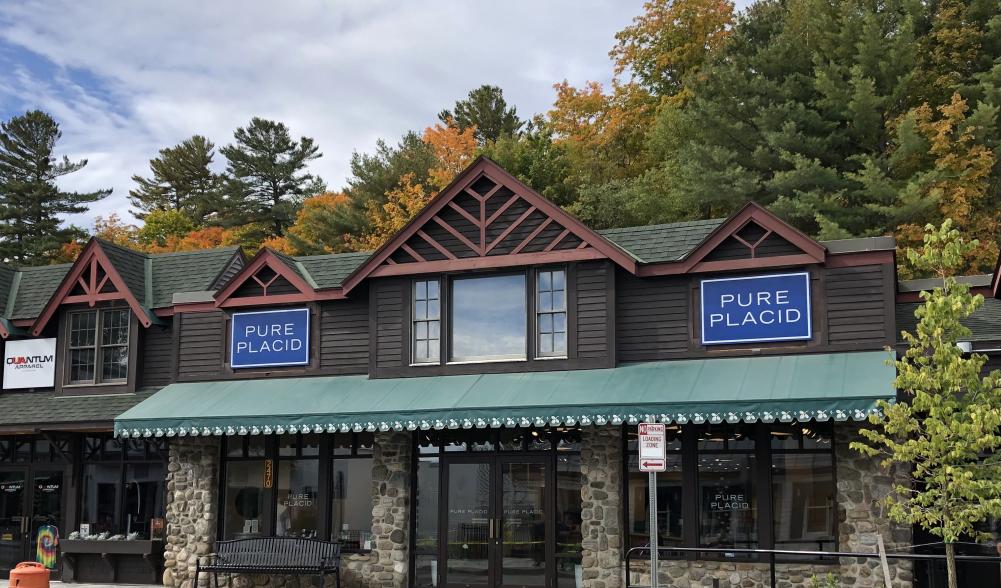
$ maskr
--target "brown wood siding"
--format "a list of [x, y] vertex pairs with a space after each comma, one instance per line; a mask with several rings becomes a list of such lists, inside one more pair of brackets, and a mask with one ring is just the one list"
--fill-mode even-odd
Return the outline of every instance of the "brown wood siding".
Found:
[[893, 290], [887, 291], [887, 283], [892, 284], [892, 266], [873, 265], [826, 270], [823, 295], [827, 311], [826, 321], [829, 344], [834, 345], [843, 344], [862, 345], [871, 344], [875, 346], [893, 344]]
[[606, 358], [609, 354], [609, 338], [610, 310], [608, 306], [611, 276], [615, 270], [606, 262], [578, 264], [576, 274], [577, 330], [577, 356], [583, 359]]
[[174, 373], [173, 364], [173, 331], [168, 327], [154, 325], [141, 331], [142, 359], [141, 371], [139, 375], [139, 386], [163, 386], [172, 382]]
[[777, 234], [773, 233], [756, 246], [754, 254], [758, 257], [765, 257], [802, 254], [804, 252], [787, 240]]
[[357, 297], [349, 300], [326, 303], [321, 306], [320, 319], [320, 368], [325, 371], [330, 370], [336, 373], [351, 374], [366, 374], [369, 367], [369, 307], [366, 292], [359, 292]]
[[399, 368], [404, 364], [403, 351], [405, 342], [404, 338], [409, 336], [409, 329], [404, 328], [409, 280], [379, 280], [372, 285], [372, 310], [375, 316], [374, 359], [376, 368]]
[[224, 328], [226, 323], [223, 312], [207, 312], [203, 313], [181, 313], [179, 322], [180, 326], [178, 353], [178, 380], [218, 379], [222, 374], [222, 367], [224, 360], [224, 348], [226, 339]]
[[616, 333], [617, 357], [620, 362], [647, 361], [676, 358], [689, 352], [690, 335], [689, 320], [689, 279], [685, 277], [639, 278], [618, 271], [616, 291]]
[[725, 240], [708, 254], [705, 259], [707, 261], [720, 261], [740, 259], [748, 259], [752, 256], [749, 248], [738, 240], [731, 236]]

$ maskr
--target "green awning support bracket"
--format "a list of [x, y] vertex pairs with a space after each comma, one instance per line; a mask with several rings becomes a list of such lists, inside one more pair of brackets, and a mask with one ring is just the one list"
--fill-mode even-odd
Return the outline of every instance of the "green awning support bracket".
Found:
[[649, 421], [682, 424], [757, 422], [862, 421], [875, 412], [877, 399], [893, 401], [895, 371], [885, 351], [666, 361], [625, 365], [610, 369], [378, 379], [361, 376], [318, 377], [184, 383], [171, 384], [115, 419], [115, 434], [125, 437], [163, 437], [432, 430], [513, 427], [616, 425]]

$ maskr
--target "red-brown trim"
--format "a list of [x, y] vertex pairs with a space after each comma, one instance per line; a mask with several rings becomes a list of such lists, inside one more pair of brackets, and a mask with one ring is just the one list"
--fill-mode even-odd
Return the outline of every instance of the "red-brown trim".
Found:
[[443, 260], [404, 264], [379, 266], [369, 273], [369, 277], [377, 277], [411, 275], [430, 273], [497, 268], [553, 263], [602, 259], [607, 258], [603, 253], [593, 248], [564, 250], [549, 252], [527, 253], [490, 257], [465, 258], [456, 260]]
[[[282, 303], [307, 302], [316, 299], [316, 292], [306, 281], [284, 263], [274, 252], [267, 248], [262, 248], [237, 274], [232, 277], [224, 288], [214, 295], [216, 307], [247, 306], [249, 300], [254, 305]], [[235, 299], [230, 297], [248, 280], [254, 279], [255, 274], [265, 265], [289, 281], [301, 294], [291, 294], [258, 296]]]
[[[149, 327], [152, 322], [146, 311], [125, 283], [97, 239], [91, 238], [38, 317], [32, 324], [30, 329], [33, 336], [38, 337], [63, 303], [85, 303], [92, 307], [99, 301], [116, 300], [125, 300], [142, 326]], [[91, 291], [84, 295], [68, 295], [79, 283], [85, 271], [89, 271], [91, 280], [85, 285]], [[100, 285], [96, 285], [96, 264], [100, 264], [105, 271], [106, 279], [101, 281]], [[110, 279], [117, 292], [101, 294], [100, 289]]]
[[990, 296], [997, 298], [999, 294], [999, 288], [1001, 288], [1001, 256], [1000, 254], [995, 267], [991, 283], [990, 292]]
[[0, 338], [5, 339], [9, 338], [10, 335], [8, 330], [6, 328], [3, 321], [0, 321]]
[[[343, 294], [347, 294], [367, 277], [375, 275], [404, 275], [422, 273], [429, 267], [440, 267], [446, 263], [448, 270], [471, 265], [472, 260], [464, 259], [433, 262], [419, 260], [415, 263], [384, 265], [395, 250], [400, 249], [444, 208], [462, 209], [452, 201], [460, 193], [470, 194], [482, 203], [502, 186], [511, 190], [515, 194], [488, 218], [475, 219], [473, 215], [463, 210], [459, 214], [480, 228], [481, 245], [473, 248], [480, 256], [473, 265], [480, 268], [507, 267], [528, 263], [524, 254], [484, 257], [533, 211], [538, 210], [575, 234], [594, 249], [585, 255], [587, 259], [596, 259], [595, 254], [610, 259], [631, 273], [636, 273], [637, 264], [634, 258], [511, 175], [490, 159], [480, 156], [462, 172], [427, 206], [397, 234], [370, 256], [368, 260], [348, 276], [342, 287]], [[485, 240], [486, 227], [519, 197], [529, 203], [530, 209], [488, 245]], [[496, 184], [491, 192], [482, 197], [468, 189], [481, 176], [486, 177]]]

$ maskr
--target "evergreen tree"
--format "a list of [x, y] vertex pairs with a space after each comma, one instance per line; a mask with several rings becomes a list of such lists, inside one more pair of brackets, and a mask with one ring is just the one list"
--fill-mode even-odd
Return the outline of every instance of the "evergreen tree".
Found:
[[182, 212], [199, 227], [222, 206], [222, 179], [210, 169], [214, 156], [214, 144], [203, 136], [195, 135], [175, 146], [161, 149], [158, 157], [149, 160], [152, 176], [148, 178], [138, 175], [131, 176], [138, 188], [130, 191], [130, 200], [135, 208], [133, 215], [143, 220], [150, 212], [172, 210]]
[[55, 157], [54, 148], [61, 135], [58, 124], [46, 113], [36, 110], [14, 117], [0, 125], [0, 260], [21, 265], [45, 264], [56, 256], [63, 244], [81, 236], [78, 228], [61, 226], [60, 215], [81, 213], [89, 210], [87, 205], [110, 195], [111, 189], [82, 193], [64, 191], [57, 186], [56, 179], [86, 167], [87, 159], [72, 162], [65, 156], [60, 160]]
[[271, 236], [283, 236], [285, 231], [292, 223], [303, 198], [311, 195], [313, 190], [323, 191], [316, 177], [306, 171], [309, 162], [322, 156], [313, 139], [303, 136], [297, 141], [293, 139], [287, 126], [280, 122], [254, 117], [248, 126], [239, 128], [234, 133], [235, 142], [219, 150], [228, 160], [227, 169], [231, 207], [239, 203], [245, 206], [251, 220], [266, 225]]
[[456, 102], [452, 110], [445, 109], [437, 116], [442, 123], [449, 125], [452, 119], [461, 131], [474, 126], [477, 143], [481, 146], [505, 136], [516, 135], [524, 124], [518, 117], [514, 106], [509, 108], [500, 87], [488, 85], [483, 85], [469, 92], [467, 98]]

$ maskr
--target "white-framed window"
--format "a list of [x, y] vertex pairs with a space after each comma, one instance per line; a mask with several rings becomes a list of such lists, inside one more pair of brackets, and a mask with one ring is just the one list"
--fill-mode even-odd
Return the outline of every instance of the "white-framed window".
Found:
[[66, 352], [66, 383], [73, 385], [125, 382], [128, 378], [129, 360], [129, 337], [131, 314], [129, 309], [113, 308], [105, 309], [71, 312], [68, 317]]
[[567, 300], [566, 271], [562, 269], [546, 269], [537, 271], [536, 278], [536, 355], [543, 358], [567, 356]]
[[416, 364], [438, 364], [440, 357], [440, 318], [441, 308], [440, 283], [438, 279], [415, 280], [413, 289], [412, 352], [412, 361]]

